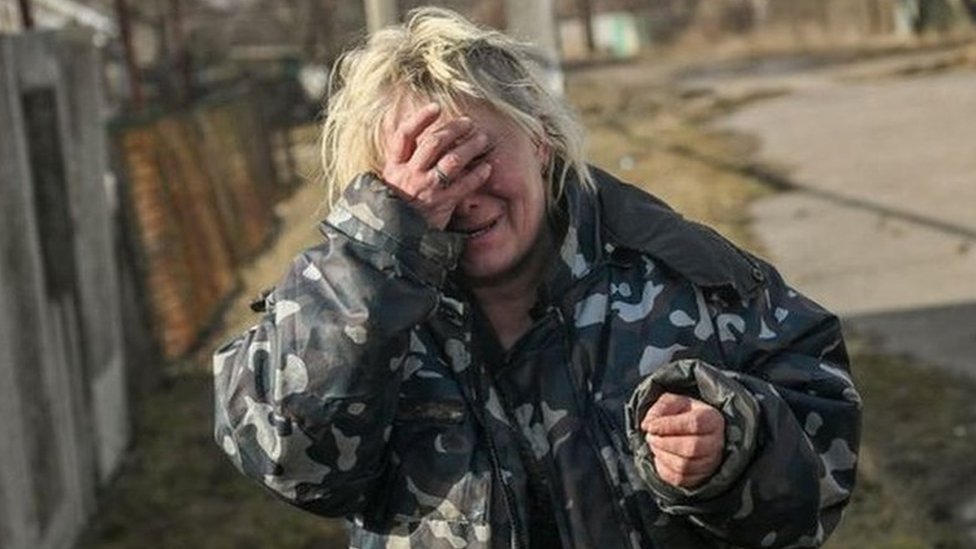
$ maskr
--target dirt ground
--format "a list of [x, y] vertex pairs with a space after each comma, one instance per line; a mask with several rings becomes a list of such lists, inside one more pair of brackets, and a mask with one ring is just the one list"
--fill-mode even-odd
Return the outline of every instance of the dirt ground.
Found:
[[[100, 512], [80, 546], [84, 548], [318, 548], [344, 547], [343, 524], [308, 515], [279, 502], [240, 476], [211, 441], [212, 401], [207, 351], [255, 321], [245, 305], [251, 296], [275, 281], [297, 250], [316, 241], [321, 190], [308, 184], [275, 208], [282, 221], [279, 239], [242, 273], [243, 287], [214, 336], [198, 356], [167, 367], [161, 389], [135, 405], [134, 448], [116, 482], [102, 495]], [[898, 358], [877, 356], [868, 342], [854, 338], [855, 374], [865, 401], [865, 434], [858, 489], [844, 521], [828, 548], [966, 548], [953, 517], [960, 498], [958, 486], [976, 477], [976, 409], [971, 382], [938, 375]], [[690, 217], [711, 224], [734, 240], [762, 255], [750, 233], [746, 204], [765, 193], [776, 192], [749, 174], [754, 144], [746, 137], [707, 132], [702, 122], [737, 105], [706, 95], [680, 95], [665, 85], [632, 82], [623, 84], [581, 73], [570, 76], [570, 97], [582, 114], [590, 132], [591, 161], [629, 181], [640, 183]], [[306, 166], [314, 165], [314, 146], [303, 151]], [[302, 139], [312, 140], [313, 131], [304, 131]]]

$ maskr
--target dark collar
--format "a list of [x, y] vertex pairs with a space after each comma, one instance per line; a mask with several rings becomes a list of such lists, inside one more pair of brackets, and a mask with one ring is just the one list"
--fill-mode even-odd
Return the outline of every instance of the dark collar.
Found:
[[549, 298], [564, 295], [573, 284], [585, 277], [597, 266], [603, 264], [616, 249], [623, 248], [649, 255], [698, 286], [733, 289], [741, 299], [753, 296], [766, 280], [760, 262], [728, 241], [711, 228], [685, 219], [660, 199], [638, 188], [620, 181], [608, 173], [591, 167], [596, 183], [596, 191], [586, 190], [574, 176], [567, 180], [562, 201], [566, 229], [559, 251], [559, 260], [555, 262], [545, 287]]

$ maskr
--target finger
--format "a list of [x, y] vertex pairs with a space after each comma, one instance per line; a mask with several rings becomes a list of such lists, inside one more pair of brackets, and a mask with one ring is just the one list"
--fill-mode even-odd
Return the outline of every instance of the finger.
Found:
[[473, 129], [473, 123], [470, 118], [462, 117], [450, 121], [435, 129], [427, 131], [417, 138], [415, 151], [408, 162], [418, 171], [425, 171], [430, 170], [446, 151], [452, 147]]
[[467, 171], [449, 186], [444, 188], [439, 185], [427, 187], [410, 199], [421, 211], [425, 218], [431, 226], [442, 230], [447, 226], [455, 208], [464, 197], [473, 192], [487, 181], [492, 169], [492, 165], [486, 162], [482, 162], [473, 169]]
[[484, 154], [489, 147], [488, 135], [481, 131], [474, 131], [457, 141], [455, 147], [447, 151], [434, 165], [453, 181], [466, 170], [470, 168], [469, 164], [477, 157]]
[[409, 160], [414, 151], [417, 139], [439, 116], [442, 108], [436, 103], [429, 103], [411, 114], [408, 118], [401, 123], [394, 132], [388, 146], [389, 159], [396, 163], [404, 163]]
[[679, 473], [684, 476], [688, 476], [711, 475], [717, 468], [717, 461], [712, 459], [689, 459], [665, 452], [660, 452], [662, 453], [654, 454], [655, 464], [659, 463], [666, 467], [670, 470]]
[[646, 432], [648, 422], [654, 418], [683, 413], [691, 408], [691, 400], [690, 398], [672, 393], [663, 393], [647, 411], [642, 421], [642, 427]]
[[482, 162], [475, 167], [464, 172], [457, 178], [452, 183], [445, 191], [444, 200], [456, 203], [466, 196], [474, 192], [487, 181], [494, 166], [487, 162]]
[[700, 485], [711, 475], [701, 474], [684, 474], [669, 467], [669, 465], [657, 459], [655, 461], [655, 469], [661, 479], [670, 484], [675, 486], [679, 486], [689, 488]]
[[666, 436], [648, 435], [646, 439], [653, 453], [666, 452], [684, 458], [693, 459], [718, 456], [722, 453], [724, 446], [723, 437], [715, 435], [700, 436], [696, 435], [684, 436]]
[[711, 434], [724, 429], [724, 419], [720, 412], [711, 407], [703, 408], [693, 408], [681, 414], [650, 418], [646, 423], [645, 432], [657, 435], [674, 435]]

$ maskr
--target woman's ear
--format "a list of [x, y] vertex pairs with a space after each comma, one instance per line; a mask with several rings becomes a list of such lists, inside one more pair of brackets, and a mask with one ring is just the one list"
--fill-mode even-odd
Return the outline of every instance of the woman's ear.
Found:
[[544, 175], [548, 175], [552, 160], [552, 150], [550, 146], [543, 142], [536, 143], [535, 152], [536, 157], [539, 162], [541, 171]]

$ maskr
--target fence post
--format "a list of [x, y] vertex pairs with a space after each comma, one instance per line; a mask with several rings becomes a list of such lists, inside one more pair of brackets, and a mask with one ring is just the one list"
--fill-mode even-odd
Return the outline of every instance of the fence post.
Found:
[[0, 196], [0, 312], [0, 411], [5, 419], [0, 424], [0, 546], [12, 549], [66, 549], [71, 547], [95, 505], [95, 485], [116, 467], [127, 437], [127, 424], [115, 264], [104, 180], [105, 150], [94, 48], [90, 32], [41, 32], [0, 38]]
[[36, 245], [33, 250], [40, 256], [41, 304], [37, 335], [25, 333], [22, 337], [38, 337], [42, 342], [40, 369], [36, 379], [21, 382], [20, 391], [26, 393], [29, 387], [41, 394], [21, 403], [43, 419], [37, 430], [32, 425], [29, 433], [32, 475], [38, 506], [39, 547], [63, 547], [73, 541], [93, 503], [94, 475], [91, 459], [93, 448], [85, 438], [90, 428], [86, 397], [78, 377], [85, 375], [85, 356], [80, 327], [76, 261], [74, 250], [76, 213], [71, 210], [69, 191], [74, 168], [63, 79], [50, 31], [14, 37], [15, 65], [25, 132], [29, 179], [22, 182], [32, 187], [33, 202], [22, 206], [34, 215]]
[[115, 250], [113, 198], [106, 187], [107, 161], [107, 144], [99, 70], [100, 61], [90, 30], [68, 29], [57, 34], [56, 47], [63, 71], [68, 111], [69, 135], [74, 144], [74, 160], [70, 195], [76, 225], [77, 243], [75, 250], [83, 331], [86, 343], [88, 385], [82, 389], [89, 392], [95, 439], [95, 455], [99, 482], [105, 483], [119, 465], [128, 444], [128, 411], [123, 350], [119, 273]]
[[37, 244], [29, 239], [36, 234], [33, 217], [25, 206], [31, 202], [30, 187], [20, 183], [29, 179], [15, 67], [12, 39], [0, 36], [0, 127], [5, 129], [0, 135], [0, 258], [10, 258], [14, 261], [0, 263], [0, 310], [5, 311], [0, 317], [0, 412], [5, 419], [0, 424], [0, 545], [17, 549], [28, 548], [36, 539], [36, 507], [27, 463], [25, 424], [16, 367], [25, 360], [40, 359], [41, 343], [29, 335], [22, 339], [22, 331], [37, 327], [39, 321], [37, 312], [42, 305], [38, 285], [39, 258], [33, 252]]

